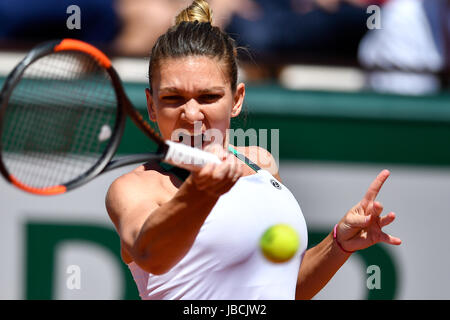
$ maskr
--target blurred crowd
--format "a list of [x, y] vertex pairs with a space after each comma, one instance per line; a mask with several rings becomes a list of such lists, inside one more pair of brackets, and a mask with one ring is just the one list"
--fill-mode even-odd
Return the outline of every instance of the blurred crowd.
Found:
[[[369, 87], [379, 91], [412, 94], [432, 93], [439, 90], [442, 82], [439, 74], [447, 70], [446, 52], [448, 21], [448, 0], [209, 0], [214, 14], [215, 24], [231, 34], [239, 46], [248, 49], [246, 57], [261, 63], [277, 61], [278, 64], [287, 63], [357, 64], [367, 70]], [[177, 13], [189, 4], [190, 0], [0, 0], [0, 46], [30, 46], [45, 40], [66, 37], [77, 38], [94, 44], [117, 55], [128, 56], [147, 56], [155, 40], [171, 26]], [[381, 28], [370, 30], [366, 24], [371, 14], [366, 9], [371, 5], [378, 5], [381, 9]], [[72, 13], [66, 10], [71, 4], [80, 7], [80, 29], [69, 29], [66, 24]]]
[[450, 0], [390, 0], [384, 6], [382, 12], [382, 29], [369, 31], [360, 43], [358, 55], [360, 64], [368, 70], [368, 86], [380, 92], [408, 94], [413, 95], [432, 94], [440, 91], [443, 86], [447, 87], [449, 62], [448, 60], [449, 52]]

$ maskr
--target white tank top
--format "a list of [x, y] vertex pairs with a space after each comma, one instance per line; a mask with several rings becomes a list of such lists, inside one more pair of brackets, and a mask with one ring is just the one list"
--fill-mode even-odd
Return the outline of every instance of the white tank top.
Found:
[[[281, 299], [286, 300], [295, 298], [296, 284], [300, 265], [307, 247], [307, 227], [300, 206], [290, 191], [266, 170], [259, 170], [256, 174], [240, 178], [230, 191], [221, 196], [206, 219], [188, 253], [167, 273], [160, 275], [149, 274], [133, 262], [128, 265], [135, 281], [141, 298], [146, 299], [233, 300], [272, 300]], [[288, 224], [298, 231], [300, 242], [299, 249], [294, 257], [287, 262], [279, 264], [273, 263], [265, 259], [260, 250], [259, 241], [265, 230], [271, 226], [280, 223]]]

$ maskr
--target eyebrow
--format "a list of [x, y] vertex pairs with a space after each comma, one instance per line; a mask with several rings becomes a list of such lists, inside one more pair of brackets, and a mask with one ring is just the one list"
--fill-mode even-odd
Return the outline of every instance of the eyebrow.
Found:
[[[198, 92], [201, 94], [209, 93], [214, 92], [220, 91], [223, 92], [225, 91], [225, 88], [221, 86], [217, 86], [215, 87], [207, 88], [199, 90]], [[178, 93], [183, 91], [185, 90], [181, 90], [175, 87], [164, 87], [160, 89], [161, 94], [162, 93]]]

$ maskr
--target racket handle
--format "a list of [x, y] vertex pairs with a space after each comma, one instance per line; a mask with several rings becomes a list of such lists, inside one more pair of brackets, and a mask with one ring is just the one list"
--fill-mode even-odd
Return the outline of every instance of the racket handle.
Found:
[[168, 148], [165, 153], [164, 161], [175, 166], [186, 169], [190, 171], [196, 171], [204, 166], [209, 163], [213, 163], [220, 164], [221, 162], [219, 158], [215, 155], [211, 153], [179, 143], [167, 140], [165, 142]]

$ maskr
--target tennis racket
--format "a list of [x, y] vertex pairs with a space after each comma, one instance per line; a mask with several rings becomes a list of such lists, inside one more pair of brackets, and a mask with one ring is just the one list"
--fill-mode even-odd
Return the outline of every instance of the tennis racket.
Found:
[[[51, 195], [62, 194], [85, 184], [100, 174], [125, 165], [150, 161], [162, 161], [187, 170], [197, 170], [209, 162], [220, 163], [219, 159], [211, 153], [179, 143], [164, 141], [133, 106], [126, 95], [120, 79], [107, 56], [90, 44], [75, 39], [65, 39], [42, 43], [29, 52], [7, 77], [0, 94], [0, 172], [8, 182], [24, 191], [39, 195]], [[120, 158], [112, 159], [121, 141], [127, 117], [149, 138], [157, 144], [157, 152], [131, 155]]]

